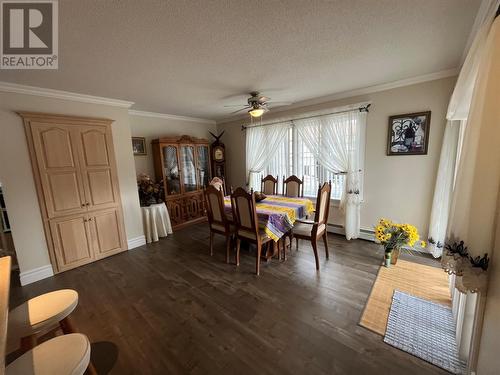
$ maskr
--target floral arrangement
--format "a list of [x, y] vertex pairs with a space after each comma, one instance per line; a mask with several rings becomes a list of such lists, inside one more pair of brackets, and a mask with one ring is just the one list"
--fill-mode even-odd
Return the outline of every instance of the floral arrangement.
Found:
[[[391, 263], [393, 250], [399, 251], [403, 246], [414, 246], [417, 241], [419, 241], [419, 234], [417, 228], [410, 224], [403, 224], [395, 223], [387, 219], [381, 218], [375, 229], [375, 234], [376, 240], [384, 246], [386, 263], [386, 267]], [[426, 244], [425, 241], [420, 241], [420, 246], [425, 248]], [[397, 253], [396, 258], [397, 259]]]
[[485, 253], [483, 257], [479, 256], [474, 257], [470, 256], [469, 258], [471, 263], [472, 268], [480, 268], [485, 271], [487, 271], [489, 264], [490, 259], [489, 258], [487, 253]]
[[478, 256], [474, 257], [470, 255], [468, 248], [462, 240], [449, 239], [445, 245], [441, 260], [441, 264], [444, 271], [451, 275], [455, 275], [455, 287], [463, 293], [471, 293], [484, 292], [487, 288], [487, 272], [490, 260], [487, 252], [482, 256]]
[[464, 241], [458, 241], [460, 242], [456, 242], [445, 244], [445, 248], [448, 252], [450, 254], [456, 254], [463, 257], [468, 257], [468, 248], [469, 247], [465, 246]]
[[146, 174], [139, 174], [137, 182], [140, 202], [141, 206], [147, 206], [158, 203], [162, 203], [164, 198], [164, 191], [163, 182], [156, 183]]
[[[400, 248], [403, 246], [414, 246], [419, 239], [418, 229], [414, 226], [409, 224], [398, 224], [386, 219], [382, 218], [376, 227], [375, 235], [377, 240], [382, 244], [387, 251], [396, 248]], [[422, 241], [419, 243], [422, 247], [426, 246], [426, 242]]]

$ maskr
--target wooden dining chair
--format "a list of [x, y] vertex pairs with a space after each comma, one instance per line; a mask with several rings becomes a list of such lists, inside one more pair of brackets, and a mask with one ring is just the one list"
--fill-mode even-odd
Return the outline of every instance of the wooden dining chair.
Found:
[[224, 196], [226, 195], [226, 191], [227, 191], [224, 179], [219, 177], [215, 177], [210, 180], [209, 185], [215, 186], [218, 190], [222, 189]]
[[329, 257], [327, 237], [327, 224], [329, 212], [331, 189], [331, 182], [328, 183], [324, 183], [318, 190], [315, 215], [314, 221], [296, 220], [295, 224], [292, 230], [293, 236], [296, 240], [297, 251], [298, 248], [299, 239], [302, 239], [311, 241], [314, 253], [316, 265], [316, 269], [319, 270], [319, 263], [317, 247], [317, 240], [322, 237], [324, 242], [326, 256], [327, 260]]
[[[283, 195], [287, 197], [296, 198], [303, 198], [303, 186], [304, 176], [301, 181], [297, 176], [293, 175], [285, 179], [285, 176], [283, 176]], [[291, 230], [285, 234], [280, 242], [283, 246], [283, 259], [286, 260], [287, 238], [291, 250], [292, 246], [293, 234], [292, 230]]]
[[229, 263], [229, 259], [232, 240], [235, 228], [225, 214], [224, 203], [224, 194], [222, 188], [218, 188], [212, 185], [208, 185], [204, 192], [205, 196], [210, 233], [210, 255], [213, 256], [213, 250], [214, 234], [219, 234], [225, 236], [226, 240], [226, 263]]
[[303, 197], [303, 177], [301, 181], [296, 175], [292, 175], [285, 179], [285, 176], [283, 176], [283, 195], [287, 197]]
[[278, 179], [278, 177], [275, 178], [275, 177], [271, 175], [267, 175], [267, 176], [261, 179], [261, 192], [265, 194], [266, 195], [277, 195]]
[[255, 197], [253, 191], [247, 193], [243, 188], [238, 187], [231, 196], [233, 215], [236, 227], [236, 263], [239, 267], [240, 260], [239, 256], [241, 240], [243, 240], [255, 244], [257, 249], [256, 260], [256, 274], [260, 275], [260, 261], [263, 244], [270, 244], [271, 238], [266, 234], [264, 230], [260, 229], [257, 215]]

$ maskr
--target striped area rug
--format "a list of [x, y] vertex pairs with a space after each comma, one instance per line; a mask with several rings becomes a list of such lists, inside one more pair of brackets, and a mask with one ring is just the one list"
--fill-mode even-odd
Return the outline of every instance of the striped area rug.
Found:
[[454, 374], [465, 374], [466, 364], [459, 359], [455, 336], [455, 327], [452, 312], [450, 307], [410, 295], [396, 290], [393, 295], [384, 342], [444, 369]]

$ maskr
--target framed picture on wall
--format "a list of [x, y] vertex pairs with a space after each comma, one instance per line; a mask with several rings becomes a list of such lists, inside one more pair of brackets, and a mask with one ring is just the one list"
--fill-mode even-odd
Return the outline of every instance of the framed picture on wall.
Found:
[[133, 153], [135, 155], [147, 155], [146, 142], [145, 138], [143, 137], [132, 137], [132, 141]]
[[387, 148], [387, 155], [391, 156], [396, 155], [427, 155], [430, 130], [431, 111], [426, 112], [422, 112], [391, 116], [389, 118], [389, 122]]

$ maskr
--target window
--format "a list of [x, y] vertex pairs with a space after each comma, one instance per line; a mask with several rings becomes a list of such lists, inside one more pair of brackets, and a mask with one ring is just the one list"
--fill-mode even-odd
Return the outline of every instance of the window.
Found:
[[[288, 130], [286, 138], [280, 144], [274, 155], [269, 162], [262, 173], [264, 176], [269, 174], [279, 177], [278, 192], [282, 194], [282, 182], [283, 176], [287, 177], [291, 175], [295, 175], [304, 181], [304, 196], [311, 197], [316, 197], [319, 185], [324, 182], [331, 181], [332, 185], [331, 199], [341, 200], [344, 184], [345, 175], [340, 174], [335, 174], [329, 171], [323, 166], [318, 161], [307, 147], [299, 136], [297, 130], [292, 125]], [[251, 187], [255, 190], [260, 190], [260, 185]]]
[[246, 141], [246, 161], [249, 186], [256, 190], [261, 190], [260, 181], [262, 176], [269, 174], [278, 177], [279, 181], [278, 191], [282, 193], [282, 183], [283, 177], [294, 175], [304, 180], [304, 195], [310, 197], [316, 197], [318, 186], [324, 182], [331, 181], [332, 185], [331, 198], [340, 200], [344, 193], [349, 194], [349, 203], [358, 204], [363, 198], [363, 175], [366, 117], [366, 107], [360, 106], [343, 107], [336, 112], [293, 119], [267, 125], [251, 127], [247, 128]]
[[[366, 119], [369, 103], [364, 106], [350, 106], [325, 114], [313, 115], [270, 124], [246, 128], [246, 169], [249, 186], [256, 190], [260, 189], [260, 177], [264, 174], [270, 174], [278, 177], [281, 183], [283, 177], [293, 174], [304, 179], [304, 195], [311, 197], [316, 196], [318, 184], [332, 180], [332, 199], [343, 199], [345, 206], [345, 231], [347, 239], [359, 237], [360, 205], [363, 199], [363, 173]], [[278, 190], [282, 192], [282, 184]]]

